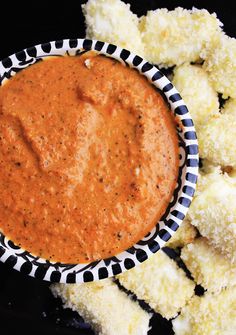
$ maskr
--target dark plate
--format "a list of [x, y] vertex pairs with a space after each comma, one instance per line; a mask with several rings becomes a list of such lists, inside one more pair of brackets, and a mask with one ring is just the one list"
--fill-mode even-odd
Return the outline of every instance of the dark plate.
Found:
[[[81, 335], [92, 335], [93, 333], [89, 328], [76, 313], [69, 310], [63, 310], [59, 299], [54, 299], [48, 288], [49, 284], [23, 275], [22, 274], [8, 268], [6, 264], [0, 264], [0, 333], [5, 335], [21, 333], [26, 334], [51, 334], [68, 335], [72, 334]], [[32, 2], [28, 5], [24, 2], [20, 2], [16, 5], [11, 2], [5, 3], [4, 12], [1, 11], [0, 59], [1, 59], [19, 50], [40, 43], [59, 39], [84, 37], [84, 21], [80, 6], [87, 1], [55, 1], [54, 6], [48, 7], [48, 3], [53, 3], [48, 1], [47, 3], [39, 2]], [[224, 29], [227, 34], [231, 36], [236, 36], [236, 23], [235, 16], [236, 12], [233, 1], [216, 2], [206, 1], [145, 0], [132, 0], [130, 1], [124, 1], [131, 3], [131, 9], [139, 15], [145, 14], [147, 10], [165, 7], [172, 9], [178, 6], [189, 8], [195, 7], [208, 9], [211, 13], [213, 10], [224, 24]], [[149, 335], [172, 335], [171, 324], [159, 316], [155, 316], [152, 320], [153, 328]]]

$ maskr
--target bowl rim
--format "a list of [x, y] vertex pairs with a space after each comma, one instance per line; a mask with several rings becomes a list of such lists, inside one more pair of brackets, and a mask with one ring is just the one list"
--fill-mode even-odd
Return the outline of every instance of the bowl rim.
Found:
[[45, 281], [65, 283], [79, 283], [100, 280], [122, 273], [141, 263], [162, 248], [178, 229], [185, 217], [194, 195], [197, 181], [199, 160], [197, 138], [192, 118], [184, 102], [179, 93], [169, 80], [157, 67], [141, 57], [125, 49], [110, 43], [84, 38], [66, 39], [53, 41], [36, 45], [15, 53], [0, 62], [0, 86], [19, 71], [49, 56], [78, 55], [82, 52], [93, 50], [100, 54], [116, 59], [125, 65], [138, 70], [140, 74], [145, 76], [151, 84], [158, 88], [165, 96], [171, 111], [176, 117], [179, 124], [177, 128], [179, 139], [180, 160], [178, 181], [172, 198], [163, 216], [150, 233], [130, 248], [110, 258], [88, 263], [74, 264], [66, 264], [58, 262], [53, 262], [33, 255], [29, 252], [17, 246], [0, 232], [0, 261], [25, 274]]

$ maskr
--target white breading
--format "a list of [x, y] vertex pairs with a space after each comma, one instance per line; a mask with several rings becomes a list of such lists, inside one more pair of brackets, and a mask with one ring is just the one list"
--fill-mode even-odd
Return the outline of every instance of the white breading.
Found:
[[110, 279], [106, 279], [101, 281], [91, 283], [79, 284], [55, 284], [50, 286], [54, 296], [62, 298], [65, 308], [70, 308], [80, 314], [92, 327], [96, 334], [103, 335], [146, 335], [149, 329], [149, 322], [151, 315], [142, 309], [139, 304], [131, 300], [124, 292], [120, 291], [117, 285]]
[[187, 305], [182, 310], [180, 315], [176, 319], [172, 321], [173, 329], [176, 335], [235, 335], [236, 329], [236, 287], [232, 287], [224, 290], [219, 294], [207, 293], [202, 297], [194, 296]]
[[185, 219], [180, 226], [177, 231], [166, 244], [166, 245], [164, 246], [169, 247], [174, 249], [179, 247], [180, 248], [189, 243], [193, 242], [197, 234], [197, 231], [195, 227], [186, 219]]
[[194, 123], [197, 128], [202, 124], [206, 123], [210, 116], [219, 114], [219, 105], [218, 96], [216, 92], [213, 88], [210, 82], [207, 74], [205, 70], [199, 65], [193, 65], [186, 63], [180, 66], [179, 66], [174, 69], [174, 74], [173, 83], [177, 89], [179, 91], [187, 106], [193, 119]]
[[133, 292], [139, 299], [144, 300], [157, 312], [167, 319], [175, 317], [180, 310], [192, 296], [194, 292], [194, 282], [187, 278], [183, 270], [178, 267], [175, 262], [168, 257], [163, 251], [158, 251], [157, 253], [141, 264], [130, 270], [118, 276], [119, 282], [127, 289]]
[[199, 238], [194, 240], [194, 242], [187, 245], [181, 250], [181, 257], [188, 269], [191, 273], [196, 283], [202, 285], [206, 289], [211, 292], [219, 292], [222, 288], [236, 285], [236, 263], [234, 266], [228, 259], [212, 246], [208, 242], [206, 238]]
[[202, 53], [202, 57], [206, 59], [203, 65], [204, 69], [208, 72], [212, 84], [216, 91], [222, 93], [224, 98], [231, 97], [236, 98], [236, 39], [228, 37], [227, 35], [221, 34], [220, 40], [211, 48], [205, 52]]
[[236, 136], [236, 116], [232, 113], [233, 114], [227, 113], [222, 114], [218, 113], [220, 114], [211, 117], [203, 126], [198, 129], [198, 134], [199, 148], [200, 156], [207, 159], [215, 164], [218, 164], [224, 166], [231, 166], [236, 167], [236, 150], [234, 144]]
[[88, 38], [100, 40], [112, 43], [118, 45], [142, 56], [144, 55], [144, 47], [141, 40], [141, 36], [138, 27], [138, 17], [130, 11], [130, 4], [126, 4], [119, 0], [88, 0], [88, 2], [82, 6], [83, 13], [85, 17], [86, 29], [86, 37]]
[[217, 18], [215, 14], [211, 14], [205, 9], [199, 10], [194, 8], [189, 10], [178, 7], [171, 11], [169, 11], [165, 8], [149, 11], [146, 16], [143, 16], [140, 21], [140, 30], [142, 34], [142, 38], [145, 48], [146, 58], [150, 61], [162, 67], [169, 67], [175, 65], [179, 65], [185, 62], [194, 62], [200, 60], [200, 54], [204, 48], [209, 47], [213, 42], [216, 43], [222, 24]]
[[202, 236], [206, 237], [210, 244], [214, 245], [219, 250], [230, 259], [231, 262], [236, 262], [236, 203], [236, 180], [225, 174], [220, 173], [220, 169], [216, 168], [212, 173], [200, 176], [199, 178], [197, 190], [196, 194], [189, 209], [188, 216], [192, 224], [196, 226]]

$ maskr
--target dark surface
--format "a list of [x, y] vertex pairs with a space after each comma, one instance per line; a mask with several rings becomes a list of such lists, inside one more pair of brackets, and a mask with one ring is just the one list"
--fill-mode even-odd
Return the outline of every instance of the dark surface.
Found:
[[[93, 334], [91, 330], [87, 329], [78, 329], [82, 326], [87, 327], [76, 313], [69, 310], [62, 310], [60, 299], [54, 299], [48, 288], [48, 283], [39, 281], [21, 274], [0, 263], [0, 334], [50, 334], [71, 335], [69, 334], [88, 335]], [[42, 2], [31, 2], [31, 4], [26, 4], [19, 1], [17, 6], [11, 2], [5, 3], [6, 8], [1, 12], [0, 57], [1, 59], [17, 51], [35, 44], [63, 38], [75, 38], [84, 37], [84, 21], [81, 10], [80, 5], [87, 1], [58, 1], [52, 2], [47, 2], [55, 5], [49, 8], [48, 5]], [[236, 10], [232, 1], [217, 2], [209, 1], [140, 0], [134, 0], [130, 1], [124, 1], [131, 3], [131, 9], [139, 15], [145, 14], [147, 10], [165, 7], [172, 9], [177, 6], [181, 6], [187, 8], [194, 6], [198, 8], [205, 8], [212, 12], [216, 12], [218, 17], [224, 24], [224, 30], [231, 36], [235, 36], [236, 28], [236, 23], [235, 16]], [[170, 325], [163, 319], [159, 316], [155, 316], [152, 320], [153, 329], [149, 335], [169, 335], [173, 334]]]
[[[14, 7], [10, 1], [5, 3], [7, 16], [1, 13], [1, 24], [2, 30], [0, 40], [1, 38], [0, 57], [1, 59], [15, 52], [27, 47], [40, 43], [52, 40], [66, 38], [75, 38], [84, 37], [84, 20], [81, 9], [81, 3], [85, 3], [85, 1], [61, 1], [33, 2], [23, 6], [21, 2], [15, 2]], [[224, 24], [224, 30], [231, 36], [235, 36], [236, 26], [235, 16], [236, 10], [234, 1], [224, 0], [226, 1], [206, 1], [202, 0], [194, 1], [189, 0], [185, 1], [167, 0], [125, 0], [124, 2], [130, 3], [132, 10], [140, 16], [145, 14], [149, 10], [164, 7], [171, 9], [180, 6], [191, 9], [194, 5], [197, 8], [205, 8], [212, 12], [216, 12], [218, 17]], [[49, 2], [52, 5], [49, 7]]]

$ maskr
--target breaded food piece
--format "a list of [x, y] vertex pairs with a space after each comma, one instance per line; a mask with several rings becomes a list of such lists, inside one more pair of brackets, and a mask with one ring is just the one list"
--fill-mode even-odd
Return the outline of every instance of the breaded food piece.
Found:
[[186, 62], [197, 62], [200, 58], [200, 54], [204, 48], [209, 47], [209, 44], [216, 43], [222, 24], [217, 18], [215, 14], [211, 14], [205, 9], [199, 10], [197, 9], [189, 10], [178, 7], [171, 11], [169, 11], [165, 8], [149, 11], [146, 16], [143, 16], [140, 21], [140, 29], [142, 36], [142, 40], [145, 47], [146, 58], [150, 61], [162, 67], [170, 67], [174, 65], [180, 65]]
[[223, 255], [211, 245], [208, 242], [206, 238], [199, 238], [194, 240], [194, 242], [185, 246], [181, 251], [181, 257], [188, 269], [191, 273], [196, 283], [202, 285], [206, 289], [211, 292], [219, 292], [222, 288], [236, 285], [236, 264], [234, 265]]
[[59, 297], [62, 299], [65, 308], [70, 308], [80, 314], [92, 327], [96, 334], [103, 335], [146, 335], [149, 329], [149, 322], [151, 315], [142, 309], [139, 304], [131, 300], [124, 292], [120, 291], [117, 285], [110, 279], [106, 279], [98, 282], [79, 284], [57, 284], [51, 285], [51, 290], [55, 297]]
[[229, 96], [236, 99], [236, 39], [226, 36], [228, 35], [221, 34], [220, 41], [216, 43], [213, 47], [208, 49], [205, 54], [203, 51], [202, 57], [206, 59], [205, 60], [203, 67], [207, 72], [209, 74], [209, 78], [212, 84], [216, 91], [222, 93], [224, 98], [226, 98]]
[[222, 174], [219, 168], [215, 168], [210, 174], [203, 175], [199, 177], [197, 191], [188, 212], [188, 217], [191, 221], [192, 224], [196, 226], [202, 236], [206, 237], [208, 241], [230, 259], [231, 262], [236, 262], [236, 184], [236, 179], [229, 177], [226, 173]]
[[201, 297], [195, 296], [191, 299], [188, 305], [183, 308], [180, 315], [176, 319], [172, 321], [173, 328], [175, 335], [234, 335], [236, 328], [236, 287], [232, 287], [224, 290], [219, 294], [205, 293], [205, 295]]
[[210, 82], [207, 74], [205, 70], [199, 65], [191, 65], [188, 63], [186, 63], [180, 66], [179, 66], [174, 69], [174, 74], [173, 83], [180, 93], [186, 104], [190, 112], [197, 130], [201, 124], [205, 124], [210, 116], [219, 114], [219, 104], [217, 92], [213, 88]]
[[83, 13], [85, 17], [86, 29], [86, 38], [95, 39], [112, 43], [120, 46], [140, 55], [144, 55], [144, 49], [140, 32], [138, 28], [138, 17], [130, 11], [130, 4], [126, 4], [119, 0], [88, 0], [86, 4], [82, 5]]
[[144, 300], [157, 312], [167, 319], [175, 317], [180, 310], [192, 296], [194, 292], [194, 282], [187, 278], [183, 270], [177, 266], [178, 265], [162, 251], [160, 250], [146, 261], [132, 269], [124, 273], [117, 276], [121, 284], [127, 289], [133, 292], [140, 300]]
[[211, 117], [203, 126], [199, 128], [198, 133], [199, 148], [200, 156], [207, 159], [215, 164], [225, 166], [229, 166], [236, 167], [236, 150], [234, 144], [236, 136], [236, 115], [227, 113], [223, 114], [219, 114]]
[[177, 231], [166, 244], [166, 245], [164, 246], [169, 247], [174, 249], [179, 247], [180, 248], [184, 246], [189, 243], [193, 242], [197, 234], [197, 231], [195, 227], [186, 219], [185, 219], [180, 226]]

